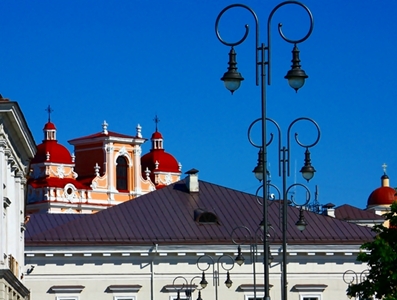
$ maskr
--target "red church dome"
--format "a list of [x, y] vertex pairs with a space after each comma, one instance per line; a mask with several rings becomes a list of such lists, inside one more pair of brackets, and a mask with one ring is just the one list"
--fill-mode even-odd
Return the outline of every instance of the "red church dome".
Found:
[[150, 169], [150, 176], [153, 182], [155, 177], [154, 173], [158, 172], [175, 173], [180, 173], [181, 169], [180, 165], [174, 157], [174, 156], [166, 152], [163, 147], [163, 137], [161, 133], [157, 129], [158, 118], [156, 116], [156, 129], [151, 138], [152, 146], [150, 152], [146, 154], [141, 157], [142, 175], [146, 179], [146, 171]]
[[395, 201], [397, 200], [396, 191], [396, 190], [388, 186], [383, 186], [379, 188], [378, 188], [371, 193], [368, 199], [367, 205], [369, 206], [376, 205], [390, 205]]
[[51, 122], [47, 122], [44, 127], [43, 130], [56, 130], [55, 124]]
[[152, 140], [155, 139], [163, 139], [163, 138], [160, 132], [157, 131], [153, 133], [151, 138]]
[[[149, 153], [145, 154], [141, 159], [142, 170], [143, 172], [148, 168], [152, 172], [158, 171], [159, 172], [166, 172], [179, 173], [180, 171], [179, 165], [176, 159], [170, 154], [165, 152], [164, 149], [152, 149]], [[158, 167], [156, 169], [156, 163], [158, 163]]]
[[44, 138], [43, 143], [37, 146], [37, 151], [34, 157], [31, 162], [32, 164], [39, 163], [48, 162], [66, 164], [73, 164], [72, 158], [67, 148], [57, 142], [56, 137], [56, 127], [52, 122], [48, 121], [45, 125], [43, 129], [44, 133]]
[[[67, 148], [62, 145], [58, 144], [56, 140], [45, 140], [42, 144], [38, 145], [36, 154], [31, 162], [32, 164], [37, 163], [49, 162], [56, 163], [69, 164], [73, 164], [72, 158]], [[47, 160], [48, 154], [49, 156]]]

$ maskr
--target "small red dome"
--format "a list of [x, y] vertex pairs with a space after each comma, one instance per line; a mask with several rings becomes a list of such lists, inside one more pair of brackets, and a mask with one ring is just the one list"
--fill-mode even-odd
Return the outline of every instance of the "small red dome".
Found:
[[[44, 140], [43, 143], [37, 146], [37, 151], [34, 157], [31, 162], [32, 164], [37, 163], [49, 162], [56, 163], [69, 164], [73, 164], [71, 155], [67, 148], [62, 145], [58, 144], [56, 140]], [[47, 160], [47, 153], [49, 153], [49, 160]]]
[[[178, 163], [176, 159], [170, 154], [165, 152], [164, 149], [152, 149], [149, 153], [145, 154], [141, 159], [142, 170], [143, 174], [147, 167], [152, 173], [157, 171], [160, 172], [171, 172], [176, 173], [180, 172]], [[158, 167], [156, 170], [156, 162], [158, 162]]]
[[43, 130], [56, 130], [55, 124], [51, 122], [47, 122], [44, 127]]
[[396, 191], [396, 190], [392, 188], [387, 186], [384, 186], [377, 189], [372, 192], [368, 199], [367, 205], [369, 206], [376, 205], [390, 205], [395, 201], [397, 200]]
[[151, 138], [152, 140], [155, 139], [163, 139], [163, 138], [160, 132], [157, 131], [153, 133]]

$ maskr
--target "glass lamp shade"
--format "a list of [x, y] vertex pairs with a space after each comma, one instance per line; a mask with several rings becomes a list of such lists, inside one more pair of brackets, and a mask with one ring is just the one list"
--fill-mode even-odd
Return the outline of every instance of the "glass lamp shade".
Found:
[[229, 288], [231, 287], [233, 282], [231, 281], [229, 272], [227, 272], [227, 278], [225, 282], [226, 287]]
[[302, 177], [309, 182], [314, 176], [315, 170], [312, 166], [305, 166], [299, 171], [302, 173]]
[[255, 167], [253, 171], [254, 174], [257, 179], [261, 182], [263, 179], [263, 167], [260, 165], [259, 165]]
[[262, 219], [259, 225], [259, 226], [263, 232], [265, 229], [265, 224], [263, 219]]
[[292, 51], [292, 55], [293, 57], [291, 63], [292, 61], [291, 71], [290, 69], [285, 77], [288, 81], [290, 86], [297, 92], [304, 84], [305, 83], [305, 79], [308, 78], [304, 70], [301, 69], [299, 55], [299, 50], [297, 46], [295, 45]]
[[244, 79], [241, 75], [237, 70], [236, 53], [233, 47], [232, 47], [229, 53], [229, 63], [228, 61], [229, 66], [227, 72], [226, 71], [221, 79], [223, 82], [224, 80], [224, 84], [227, 89], [231, 91], [232, 95], [235, 90], [236, 90], [240, 87], [241, 83]]
[[223, 79], [225, 87], [230, 91], [232, 92], [230, 93], [234, 93], [234, 91], [235, 91], [239, 88], [241, 84], [241, 80], [229, 80], [229, 79], [227, 80]]
[[205, 273], [203, 272], [202, 274], [202, 278], [200, 282], [200, 285], [203, 289], [207, 287], [208, 283], [206, 279], [205, 278]]
[[261, 183], [264, 178], [263, 173], [264, 173], [263, 164], [263, 149], [261, 148], [258, 153], [258, 162], [253, 171], [254, 175]]
[[311, 166], [311, 161], [310, 152], [308, 148], [307, 148], [305, 152], [304, 166], [302, 167], [300, 171], [302, 174], [303, 178], [307, 180], [309, 182], [314, 176], [314, 174], [316, 171], [312, 165]]
[[293, 78], [288, 78], [288, 82], [291, 87], [296, 91], [300, 89], [304, 84], [305, 82], [305, 78], [299, 77], [291, 77]]
[[300, 230], [301, 232], [304, 231], [307, 225], [306, 221], [303, 215], [303, 210], [301, 207], [299, 215], [299, 219], [295, 224], [299, 231]]
[[297, 224], [295, 224], [299, 231], [300, 230], [301, 232], [304, 231], [307, 225], [306, 221], [304, 219], [300, 219], [295, 223]]
[[236, 258], [235, 257], [235, 262], [240, 266], [244, 264], [245, 259], [242, 254], [241, 252], [241, 248], [239, 244], [238, 249], [238, 254]]

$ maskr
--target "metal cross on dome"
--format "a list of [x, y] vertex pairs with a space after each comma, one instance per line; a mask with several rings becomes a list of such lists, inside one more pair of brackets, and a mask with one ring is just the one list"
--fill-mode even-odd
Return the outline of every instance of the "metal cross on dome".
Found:
[[385, 174], [386, 174], [387, 164], [385, 163], [384, 162], [382, 166], [384, 173]]
[[51, 118], [50, 120], [51, 114], [53, 111], [53, 110], [50, 106], [49, 104], [48, 107], [44, 110], [47, 111], [48, 115], [48, 122], [50, 122]]
[[156, 114], [154, 119], [153, 119], [156, 124], [156, 133], [158, 130], [158, 124], [160, 121], [160, 120]]

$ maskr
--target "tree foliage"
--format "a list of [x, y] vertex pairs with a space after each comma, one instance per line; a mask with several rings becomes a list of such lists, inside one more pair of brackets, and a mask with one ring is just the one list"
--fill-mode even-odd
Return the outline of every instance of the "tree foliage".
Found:
[[364, 278], [361, 278], [360, 282], [354, 283], [349, 286], [346, 294], [351, 297], [356, 297], [360, 299], [371, 299], [375, 296], [377, 299], [390, 300], [397, 300], [397, 202], [393, 202], [390, 212], [384, 215], [386, 220], [386, 226], [382, 225], [375, 225], [372, 230], [377, 233], [373, 241], [365, 243], [361, 246], [362, 250], [358, 256], [357, 260], [368, 264], [368, 270], [365, 274]]

